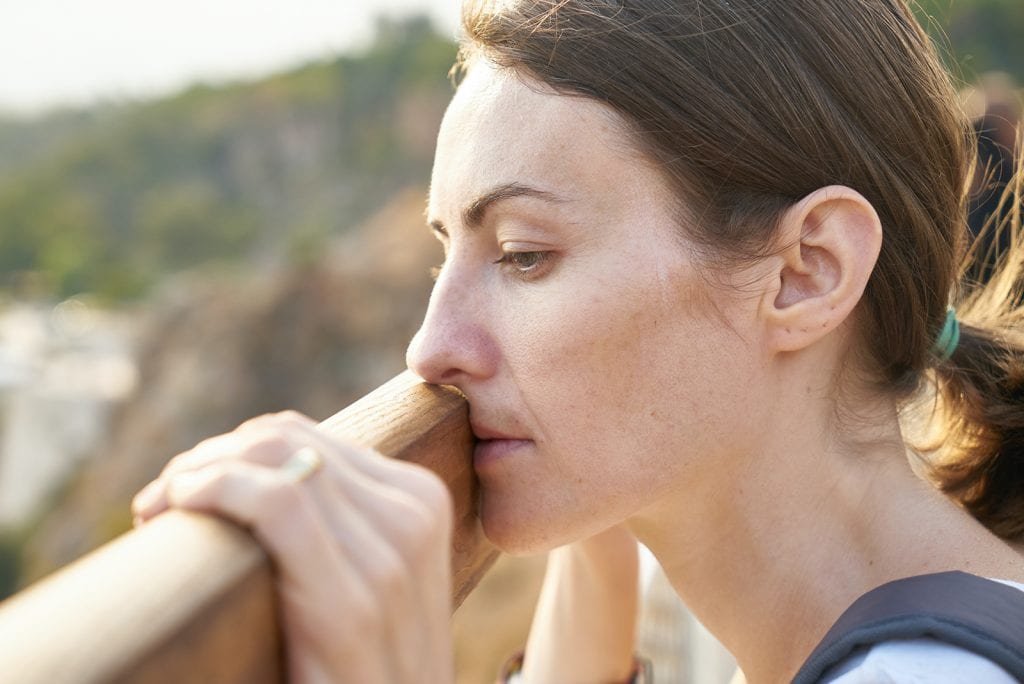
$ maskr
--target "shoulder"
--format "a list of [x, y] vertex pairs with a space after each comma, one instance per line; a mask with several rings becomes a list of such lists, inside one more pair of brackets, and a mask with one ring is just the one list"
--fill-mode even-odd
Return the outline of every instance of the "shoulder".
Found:
[[966, 650], [929, 638], [888, 641], [857, 652], [830, 670], [820, 681], [827, 684], [882, 684], [889, 683], [910, 684], [918, 682], [932, 684], [973, 684], [979, 682], [990, 684], [1014, 684], [1018, 681], [998, 665], [983, 657]]
[[[992, 684], [1012, 684], [1018, 681], [1004, 669], [990, 660], [963, 648], [935, 639], [923, 637], [885, 641], [856, 651], [825, 673], [821, 680], [825, 684], [871, 684], [912, 682], [948, 684], [984, 682]], [[996, 581], [1024, 592], [1024, 584], [996, 579]]]

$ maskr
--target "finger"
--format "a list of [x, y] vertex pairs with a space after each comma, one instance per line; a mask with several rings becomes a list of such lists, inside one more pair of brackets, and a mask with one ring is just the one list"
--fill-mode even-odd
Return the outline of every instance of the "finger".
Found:
[[168, 462], [161, 475], [174, 475], [181, 472], [198, 469], [224, 458], [236, 457], [258, 464], [275, 467], [280, 465], [303, 445], [299, 433], [288, 429], [283, 425], [276, 426], [266, 423], [258, 427], [254, 425], [244, 431], [240, 429], [204, 440], [191, 449], [175, 456]]
[[411, 606], [412, 610], [405, 608], [408, 619], [416, 621], [419, 628], [410, 630], [404, 625], [392, 624], [390, 634], [395, 671], [407, 675], [395, 677], [399, 681], [413, 680], [424, 655], [446, 646], [444, 627], [432, 624], [430, 617], [448, 615], [451, 609], [449, 588], [451, 584], [450, 552], [451, 546], [451, 515], [447, 508], [438, 508], [403, 489], [356, 474], [344, 481], [345, 491], [369, 518], [377, 521], [378, 529], [391, 545], [394, 555], [402, 559], [402, 566], [410, 576], [384, 576], [386, 590], [382, 594], [396, 612], [403, 606]]
[[417, 492], [406, 487], [406, 480], [396, 479], [375, 479], [343, 459], [336, 459], [318, 479], [329, 482], [337, 500], [344, 500], [348, 507], [360, 511], [364, 516], [373, 521], [377, 530], [384, 533], [404, 556], [414, 560], [420, 547], [426, 540], [437, 536], [434, 527], [448, 524], [447, 510], [438, 510], [432, 503], [421, 498]]
[[300, 681], [307, 681], [306, 675], [323, 674], [318, 663], [341, 662], [358, 672], [365, 667], [366, 681], [386, 681], [386, 674], [379, 670], [380, 665], [364, 658], [368, 639], [379, 639], [380, 595], [351, 562], [360, 552], [367, 553], [372, 549], [353, 549], [351, 537], [339, 539], [332, 536], [305, 482], [296, 482], [281, 472], [241, 461], [223, 461], [198, 471], [183, 473], [173, 478], [168, 489], [172, 505], [190, 510], [218, 514], [250, 529], [274, 561], [289, 656], [289, 671]]
[[[382, 626], [392, 657], [393, 675], [397, 672], [417, 673], [423, 649], [446, 647], [443, 635], [437, 634], [436, 626], [425, 622], [422, 629], [412, 629], [413, 639], [410, 643], [410, 621], [418, 622], [437, 615], [447, 616], [450, 612], [450, 529], [441, 529], [447, 522], [431, 522], [429, 508], [409, 493], [368, 477], [342, 459], [333, 459], [329, 467], [305, 483], [314, 495], [313, 500], [323, 507], [327, 523], [336, 539], [346, 540], [341, 553], [350, 554], [349, 560], [363, 576], [376, 597], [382, 615], [404, 615], [403, 625], [388, 621]], [[392, 675], [388, 680], [403, 681], [408, 679]]]
[[335, 549], [335, 544], [318, 507], [302, 484], [275, 470], [243, 461], [229, 460], [216, 463], [200, 470], [182, 473], [170, 478], [167, 489], [168, 501], [171, 506], [188, 510], [219, 515], [251, 530], [275, 559], [286, 564], [279, 569], [299, 580], [330, 576], [336, 572], [309, 562], [317, 558], [321, 562], [335, 554], [324, 554]]
[[167, 509], [167, 485], [170, 479], [181, 473], [200, 469], [223, 459], [235, 458], [271, 467], [278, 467], [302, 445], [284, 429], [276, 429], [268, 422], [250, 421], [250, 428], [244, 433], [236, 431], [204, 440], [191, 449], [172, 458], [158, 477], [135, 496], [132, 503], [133, 515], [142, 522]]
[[[394, 606], [414, 606], [414, 616], [446, 615], [450, 610], [450, 593], [436, 591], [437, 587], [450, 587], [451, 511], [446, 486], [438, 480], [436, 487], [444, 497], [432, 497], [444, 503], [440, 506], [388, 481], [375, 480], [342, 459], [332, 462], [332, 468], [314, 478], [324, 497], [336, 502], [344, 502], [344, 507], [358, 510], [374, 527], [372, 531], [358, 529], [359, 536], [367, 532], [384, 542], [385, 546], [366, 543], [364, 547], [374, 550], [353, 561], [366, 576], [375, 578], [370, 584], [380, 589], [382, 599]], [[430, 647], [427, 643], [435, 640], [431, 629], [418, 631], [417, 643], [396, 650], [395, 663], [401, 670], [413, 671], [419, 648]], [[341, 515], [343, 519], [333, 519], [329, 524], [349, 527], [352, 523], [339, 505], [333, 509], [334, 515]], [[397, 640], [402, 630], [396, 630], [392, 636]]]
[[131, 504], [134, 525], [138, 526], [167, 508], [166, 497], [166, 480], [158, 478], [149, 483], [133, 497]]
[[250, 419], [240, 424], [236, 430], [242, 432], [254, 429], [260, 429], [269, 427], [274, 428], [278, 428], [298, 425], [311, 426], [316, 426], [317, 423], [311, 418], [299, 412], [292, 410], [287, 410], [278, 412], [265, 414]]
[[[351, 497], [351, 486], [346, 486], [342, 483], [343, 477], [334, 472], [339, 468], [346, 469], [345, 465], [336, 459], [325, 463], [323, 469], [302, 484], [308, 489], [312, 501], [317, 507], [332, 537], [342, 548], [341, 552], [350, 558], [354, 566], [365, 575], [370, 573], [377, 567], [387, 567], [400, 559], [390, 546], [382, 547], [380, 531], [374, 527], [372, 522], [385, 508], [369, 501], [369, 496], [356, 498]], [[395, 515], [395, 510], [387, 510], [385, 515]]]
[[349, 442], [341, 441], [325, 432], [320, 426], [310, 421], [298, 422], [289, 423], [297, 432], [302, 434], [304, 443], [311, 444], [324, 454], [336, 454], [352, 467], [373, 480], [389, 483], [399, 490], [413, 493], [416, 497], [430, 502], [431, 506], [451, 508], [450, 493], [443, 481], [430, 469], [418, 464], [385, 457], [375, 450]]
[[[385, 457], [373, 449], [334, 437], [323, 430], [320, 425], [305, 415], [292, 411], [263, 415], [245, 422], [237, 429], [237, 433], [248, 435], [255, 441], [268, 437], [285, 434], [292, 438], [283, 455], [271, 456], [261, 461], [270, 465], [278, 465], [298, 447], [307, 444], [315, 446], [324, 454], [337, 454], [375, 479], [394, 481], [399, 486], [426, 494], [422, 489], [431, 486], [423, 483], [424, 474], [429, 478], [436, 477], [430, 470], [422, 466]], [[193, 457], [185, 457], [185, 461]]]

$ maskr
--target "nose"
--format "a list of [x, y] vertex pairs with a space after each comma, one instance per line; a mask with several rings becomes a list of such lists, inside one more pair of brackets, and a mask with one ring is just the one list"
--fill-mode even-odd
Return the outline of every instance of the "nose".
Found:
[[464, 389], [469, 382], [490, 377], [497, 366], [497, 345], [488, 330], [486, 310], [486, 297], [482, 287], [461, 278], [454, 264], [449, 263], [442, 271], [432, 291], [428, 308], [420, 328], [413, 338], [407, 350], [406, 359], [408, 368], [429, 383], [452, 385]]

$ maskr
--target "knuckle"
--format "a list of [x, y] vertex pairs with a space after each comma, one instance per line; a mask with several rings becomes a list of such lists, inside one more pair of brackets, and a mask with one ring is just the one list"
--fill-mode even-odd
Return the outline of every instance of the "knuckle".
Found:
[[262, 522], [271, 523], [286, 520], [299, 510], [300, 499], [305, 494], [299, 484], [283, 480], [279, 480], [265, 485], [262, 494], [262, 499], [259, 504], [256, 518]]
[[294, 450], [293, 444], [284, 432], [279, 429], [265, 427], [258, 430], [250, 431], [246, 438], [245, 451], [250, 454], [254, 452], [288, 454]]
[[303, 424], [308, 424], [312, 422], [308, 417], [296, 410], [289, 409], [273, 414], [274, 419], [280, 422]]
[[245, 421], [239, 428], [241, 430], [248, 430], [256, 428], [294, 424], [309, 424], [311, 421], [308, 417], [294, 410], [287, 410], [278, 412], [263, 414]]
[[260, 426], [265, 425], [272, 414], [262, 414], [248, 419], [241, 423], [235, 430], [240, 432], [247, 431]]
[[395, 551], [389, 547], [385, 547], [381, 551], [374, 565], [375, 583], [382, 592], [382, 596], [398, 598], [406, 593], [411, 576], [409, 569], [404, 559]]
[[196, 502], [198, 496], [207, 502], [220, 500], [224, 487], [225, 475], [222, 469], [208, 468], [200, 474], [198, 480], [196, 473], [185, 472], [172, 475], [168, 481], [166, 493], [168, 503], [175, 506], [183, 505], [187, 502]]
[[434, 525], [441, 526], [449, 523], [453, 514], [453, 500], [450, 490], [443, 480], [432, 472], [421, 468], [414, 485], [417, 496], [428, 512], [430, 521]]
[[377, 633], [383, 628], [382, 611], [377, 595], [367, 585], [358, 590], [353, 590], [345, 593], [345, 623], [351, 626], [353, 634], [361, 634], [368, 635]]
[[313, 526], [304, 515], [305, 508], [302, 504], [302, 497], [306, 495], [297, 484], [283, 481], [263, 486], [259, 500], [254, 505], [252, 517], [252, 525], [259, 536], [280, 553], [287, 554], [289, 549], [293, 554], [315, 553], [318, 546], [322, 541], [316, 534]]
[[418, 562], [424, 555], [432, 553], [438, 542], [438, 537], [444, 533], [445, 526], [443, 516], [417, 501], [406, 506], [402, 513], [398, 533], [399, 541], [407, 559]]
[[199, 443], [192, 450], [180, 453], [170, 458], [163, 468], [162, 474], [167, 475], [171, 475], [180, 472], [189, 468], [193, 453], [203, 445], [211, 440], [207, 439]]

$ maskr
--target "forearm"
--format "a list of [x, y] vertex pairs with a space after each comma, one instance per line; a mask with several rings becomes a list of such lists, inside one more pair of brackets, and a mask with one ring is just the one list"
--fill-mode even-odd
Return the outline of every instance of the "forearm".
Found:
[[622, 682], [628, 678], [633, 668], [638, 585], [638, 560], [635, 540], [621, 529], [613, 529], [592, 539], [557, 549], [550, 553], [544, 582], [526, 648], [522, 680], [524, 684]]

